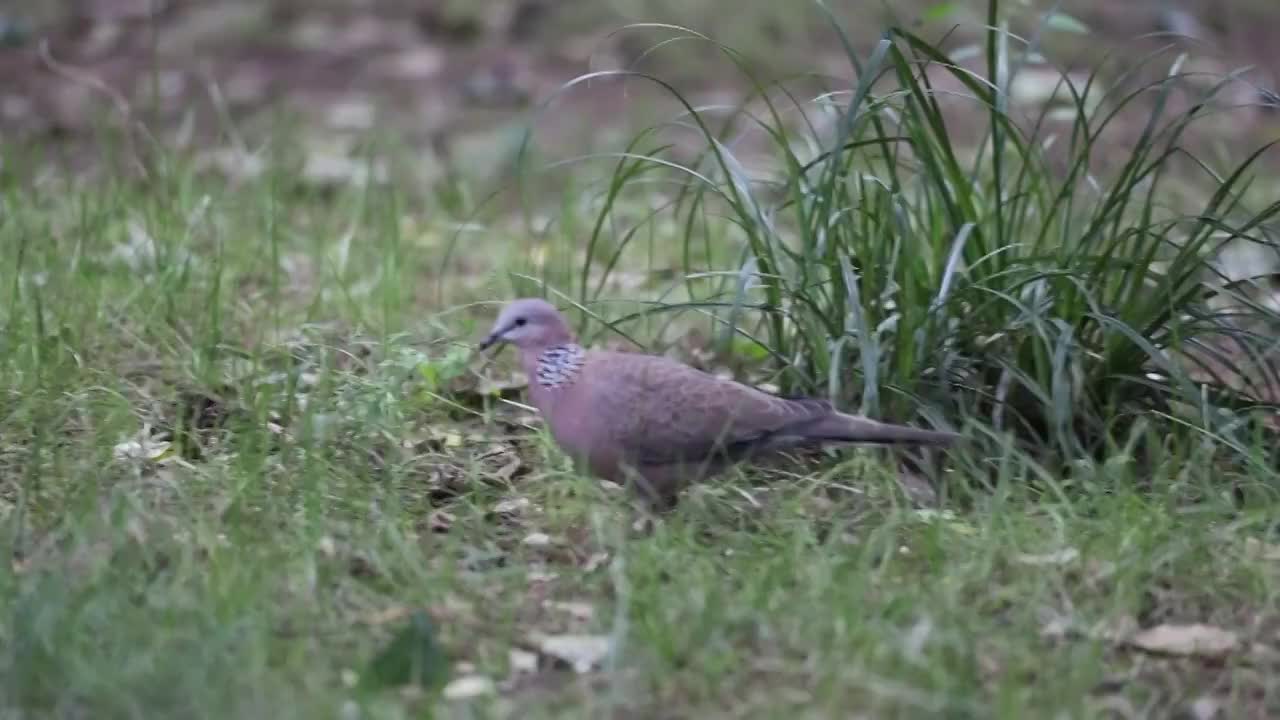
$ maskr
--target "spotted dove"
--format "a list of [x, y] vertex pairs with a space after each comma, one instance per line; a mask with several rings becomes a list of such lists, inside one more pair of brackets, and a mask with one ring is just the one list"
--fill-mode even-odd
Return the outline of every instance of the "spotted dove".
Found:
[[680, 489], [690, 482], [706, 478], [752, 455], [825, 442], [946, 445], [958, 440], [958, 434], [897, 426], [839, 412], [826, 400], [783, 398], [658, 356], [584, 349], [577, 343], [565, 319], [552, 304], [540, 299], [519, 299], [504, 307], [480, 350], [505, 342], [516, 346], [529, 381], [530, 400], [541, 413], [558, 445], [594, 475], [625, 485], [628, 481], [656, 508], [671, 508]]

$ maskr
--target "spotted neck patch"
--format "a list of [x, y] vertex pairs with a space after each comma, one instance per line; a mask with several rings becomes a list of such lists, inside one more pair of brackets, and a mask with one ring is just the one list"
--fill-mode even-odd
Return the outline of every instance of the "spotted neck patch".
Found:
[[536, 371], [537, 382], [543, 387], [549, 389], [555, 389], [571, 384], [576, 378], [585, 360], [585, 351], [578, 345], [570, 343], [550, 347], [539, 355]]

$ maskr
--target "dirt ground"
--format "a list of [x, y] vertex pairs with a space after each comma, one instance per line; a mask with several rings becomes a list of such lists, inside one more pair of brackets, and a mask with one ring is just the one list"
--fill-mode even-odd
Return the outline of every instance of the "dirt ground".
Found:
[[[647, 52], [672, 31], [619, 30], [632, 21], [666, 21], [684, 24], [743, 51], [746, 61], [765, 77], [806, 70], [840, 77], [849, 73], [837, 40], [814, 10], [801, 19], [760, 0], [749, 0], [727, 13], [727, 2], [666, 3], [648, 0], [596, 3], [585, 0], [493, 0], [471, 3], [448, 0], [216, 0], [69, 0], [43, 5], [15, 1], [0, 4], [0, 132], [6, 138], [35, 142], [79, 166], [95, 158], [95, 128], [128, 120], [165, 146], [198, 149], [223, 169], [237, 170], [221, 150], [264, 138], [281, 112], [303, 121], [311, 136], [341, 157], [344, 139], [374, 130], [388, 131], [431, 154], [427, 175], [463, 164], [481, 176], [497, 171], [494, 147], [503, 147], [527, 109], [553, 96], [566, 82], [587, 72], [627, 67], [653, 71], [699, 99], [717, 100], [738, 94], [747, 81], [707, 44], [677, 43], [651, 55]], [[1046, 54], [1057, 68], [1084, 73], [1100, 56], [1099, 43], [1122, 58], [1137, 58], [1175, 42], [1191, 53], [1183, 70], [1221, 75], [1246, 66], [1255, 67], [1222, 93], [1223, 103], [1249, 106], [1218, 126], [1228, 138], [1276, 136], [1277, 114], [1266, 109], [1280, 69], [1280, 25], [1268, 20], [1280, 12], [1252, 0], [1223, 3], [1147, 0], [1143, 2], [1068, 2], [1063, 7], [1094, 34], [1048, 33], [1043, 38]], [[555, 152], [576, 152], [585, 141], [653, 120], [675, 106], [649, 83], [596, 80], [562, 94], [539, 126], [539, 140]], [[938, 4], [916, 1], [871, 10], [849, 1], [830, 3], [846, 22], [854, 41], [865, 49], [891, 21], [962, 48], [982, 20], [983, 2], [954, 3], [951, 12], [937, 13]], [[341, 162], [316, 162], [315, 175], [341, 174]], [[1021, 87], [1033, 104], [1042, 101], [1034, 77]], [[1038, 16], [1032, 13], [1013, 19], [1029, 33]], [[1127, 60], [1108, 70], [1113, 81], [1123, 82]], [[1151, 64], [1145, 75], [1167, 71], [1168, 62]]]

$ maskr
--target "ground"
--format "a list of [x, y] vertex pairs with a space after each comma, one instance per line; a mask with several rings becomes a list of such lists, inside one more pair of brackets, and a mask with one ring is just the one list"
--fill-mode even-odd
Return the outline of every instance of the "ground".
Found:
[[[606, 153], [690, 103], [736, 102], [749, 82], [721, 57], [652, 65], [683, 94], [598, 77], [547, 109], [531, 147], [522, 145], [529, 108], [584, 71], [634, 61], [651, 45], [604, 38], [602, 28], [665, 16], [660, 3], [622, 3], [598, 18], [540, 4], [384, 3], [377, 12], [341, 3], [116, 3], [74, 4], [83, 16], [3, 14], [8, 30], [0, 207], [0, 531], [0, 717], [1011, 717], [1272, 717], [1280, 715], [1280, 518], [1274, 418], [1246, 428], [1244, 411], [1216, 425], [1160, 404], [1060, 453], [1044, 435], [993, 419], [982, 392], [935, 388], [935, 369], [887, 337], [880, 407], [904, 423], [942, 416], [972, 442], [925, 458], [873, 449], [830, 450], [739, 469], [686, 493], [676, 511], [655, 519], [636, 510], [624, 489], [577, 474], [527, 406], [509, 352], [489, 359], [472, 351], [505, 299], [551, 289], [615, 325], [572, 315], [588, 343], [651, 350], [753, 382], [802, 382], [770, 365], [771, 355], [802, 356], [823, 370], [830, 337], [815, 329], [819, 354], [789, 331], [726, 344], [701, 307], [657, 320], [628, 316], [656, 299], [675, 304], [763, 292], [741, 257], [768, 247], [741, 237], [769, 224], [729, 201], [681, 216], [670, 176], [628, 175], [622, 157]], [[695, 3], [678, 20], [755, 54], [766, 36], [788, 67], [847, 78], [848, 59], [818, 18], [802, 21], [754, 2], [731, 24], [717, 3]], [[1271, 88], [1257, 7], [1242, 2], [1219, 17], [1187, 8], [1231, 51], [1200, 66], [1211, 72], [1259, 61], [1248, 92]], [[1274, 114], [1252, 94], [1186, 143], [1237, 156], [1275, 135]], [[971, 357], [993, 356], [1031, 375], [1076, 350], [1059, 344], [1042, 359], [974, 308]], [[898, 8], [927, 27], [968, 24], [949, 52], [981, 39], [982, 3]], [[1148, 14], [1081, 7], [1071, 16], [1114, 44], [1152, 29]], [[1143, 134], [1146, 100], [1086, 153], [1114, 171]], [[690, 161], [707, 138], [674, 126], [631, 149], [637, 156], [672, 138], [671, 166]], [[885, 215], [921, 234], [930, 188], [910, 185]], [[758, 133], [732, 145], [754, 175], [787, 175]], [[817, 383], [856, 410], [868, 377], [864, 366], [841, 385]], [[1162, 203], [1199, 199], [1194, 170], [1180, 166]], [[886, 10], [851, 34], [864, 61], [891, 17]], [[973, 114], [948, 106], [957, 121], [937, 138], [990, 132]], [[1249, 192], [1274, 202], [1274, 157], [1266, 157]], [[523, 151], [543, 166], [597, 153], [516, 182]], [[1030, 109], [1045, 104], [1043, 78], [1012, 98]], [[1052, 36], [1061, 57], [1081, 57], [1079, 33]], [[788, 232], [787, 194], [762, 194]], [[887, 228], [869, 199], [858, 228]], [[1274, 322], [1273, 296], [1257, 296], [1259, 322]], [[1191, 95], [1169, 95], [1170, 113], [1192, 112]], [[1092, 377], [1084, 350], [1064, 374]], [[966, 89], [954, 74], [937, 74], [947, 92]], [[801, 286], [793, 299], [837, 301]], [[907, 164], [930, 162], [921, 142]]]

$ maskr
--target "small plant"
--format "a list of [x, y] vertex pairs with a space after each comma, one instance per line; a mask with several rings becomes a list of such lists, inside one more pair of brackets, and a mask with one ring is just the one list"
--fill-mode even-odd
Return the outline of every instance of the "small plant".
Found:
[[[631, 316], [696, 311], [763, 348], [774, 359], [785, 391], [823, 392], [868, 412], [901, 418], [923, 403], [1072, 457], [1099, 452], [1111, 442], [1124, 442], [1140, 416], [1174, 416], [1215, 433], [1235, 433], [1271, 378], [1260, 370], [1245, 379], [1192, 382], [1188, 372], [1272, 355], [1280, 314], [1219, 281], [1211, 260], [1226, 243], [1266, 243], [1265, 226], [1280, 210], [1280, 202], [1253, 210], [1242, 201], [1267, 145], [1221, 176], [1197, 161], [1207, 191], [1194, 201], [1170, 208], [1172, 174], [1185, 174], [1186, 138], [1220, 84], [1185, 111], [1168, 110], [1180, 77], [1176, 60], [1164, 79], [1129, 90], [1103, 90], [1105, 65], [1084, 79], [1063, 75], [1051, 94], [1066, 99], [1067, 107], [1046, 105], [1026, 119], [1010, 105], [1011, 88], [1019, 71], [1035, 59], [1040, 48], [1011, 34], [998, 0], [988, 2], [981, 73], [966, 67], [918, 35], [901, 28], [890, 29], [866, 59], [843, 42], [856, 85], [801, 101], [784, 87], [753, 79], [758, 92], [722, 123], [655, 77], [628, 73], [666, 86], [687, 111], [675, 124], [643, 132], [617, 161], [575, 291], [583, 306], [601, 298], [605, 275], [618, 270], [629, 245], [672, 218], [683, 236], [686, 274], [673, 284], [666, 300]], [[626, 190], [656, 181], [677, 181], [678, 192], [648, 216], [619, 219]], [[1145, 114], [1143, 132], [1110, 170], [1099, 168], [1101, 156], [1121, 151], [1103, 140], [1111, 125]], [[959, 95], [981, 114], [983, 133], [964, 144], [944, 101]], [[766, 141], [770, 178], [762, 181], [743, 153], [745, 126]], [[665, 134], [701, 137], [703, 152], [689, 160]], [[1040, 20], [1047, 29], [1078, 30], [1081, 24], [1053, 11]], [[1233, 299], [1229, 313], [1206, 301], [1211, 296]], [[1254, 329], [1238, 321], [1244, 305]], [[671, 31], [713, 42], [689, 29]]]

